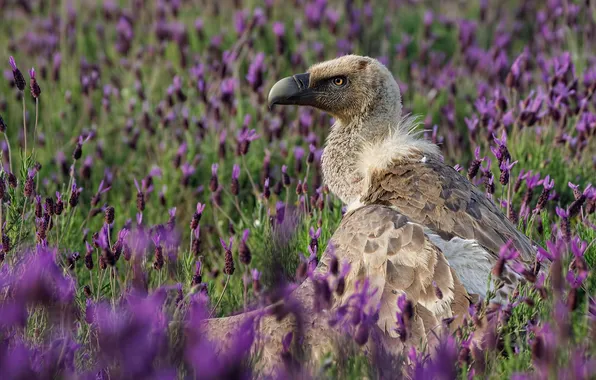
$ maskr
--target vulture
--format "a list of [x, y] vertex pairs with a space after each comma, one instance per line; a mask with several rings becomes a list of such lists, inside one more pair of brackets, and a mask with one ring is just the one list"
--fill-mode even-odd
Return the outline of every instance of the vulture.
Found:
[[[377, 60], [366, 56], [348, 55], [313, 65], [307, 72], [280, 79], [270, 90], [267, 104], [310, 106], [328, 113], [336, 119], [328, 135], [321, 161], [324, 183], [346, 206], [346, 211], [315, 271], [287, 296], [264, 309], [223, 318], [208, 319], [205, 323], [208, 338], [218, 343], [218, 352], [225, 353], [230, 343], [220, 338], [232, 335], [242, 321], [253, 321], [259, 337], [251, 350], [260, 353], [260, 362], [267, 372], [279, 364], [284, 347], [283, 341], [290, 330], [299, 335], [300, 349], [308, 351], [311, 362], [318, 362], [335, 347], [345, 346], [326, 320], [341, 310], [350, 310], [350, 304], [366, 282], [373, 291], [366, 298], [378, 309], [369, 336], [365, 342], [368, 353], [378, 352], [379, 346], [389, 353], [400, 354], [408, 347], [425, 348], [437, 347], [438, 338], [445, 329], [453, 330], [460, 326], [475, 298], [486, 298], [490, 273], [499, 260], [502, 247], [515, 248], [522, 263], [534, 264], [536, 252], [529, 238], [519, 232], [490, 199], [453, 168], [444, 163], [438, 147], [415, 133], [417, 118], [402, 114], [400, 90], [390, 71]], [[337, 261], [349, 264], [347, 273], [342, 273], [345, 286], [342, 292], [334, 291], [330, 304], [322, 310], [312, 304], [321, 281], [338, 284]], [[508, 264], [504, 264], [494, 301], [503, 302], [522, 277]], [[397, 327], [404, 315], [404, 295], [407, 301], [408, 331]], [[484, 315], [474, 337], [475, 344], [482, 340], [482, 331], [487, 325]], [[282, 319], [275, 317], [279, 310], [302, 310]]]
[[[276, 105], [310, 106], [330, 114], [335, 120], [327, 137], [321, 162], [324, 183], [347, 206], [346, 217], [355, 213], [350, 224], [340, 225], [344, 235], [356, 235], [366, 231], [370, 240], [363, 243], [357, 239], [340, 242], [345, 249], [360, 249], [362, 264], [373, 283], [383, 289], [390, 289], [406, 278], [421, 284], [420, 293], [407, 295], [414, 304], [422, 305], [438, 318], [452, 315], [449, 302], [455, 300], [454, 283], [461, 283], [468, 297], [486, 298], [491, 271], [499, 259], [500, 250], [505, 246], [515, 248], [522, 263], [534, 264], [536, 252], [530, 239], [519, 231], [487, 196], [453, 168], [444, 162], [437, 145], [420, 137], [416, 131], [417, 117], [403, 114], [399, 87], [390, 71], [376, 59], [357, 55], [346, 55], [311, 66], [306, 73], [295, 74], [280, 80], [272, 87], [268, 96], [269, 107]], [[506, 264], [503, 270], [494, 302], [502, 303], [523, 277]], [[378, 243], [379, 231], [370, 228], [369, 215], [374, 210], [387, 219], [380, 224], [394, 224], [383, 245]], [[424, 261], [426, 266], [414, 272], [395, 272], [403, 262], [409, 260]], [[395, 305], [388, 298], [387, 313], [394, 314]], [[439, 287], [442, 299], [435, 297], [432, 287]], [[367, 213], [358, 212], [367, 207]]]

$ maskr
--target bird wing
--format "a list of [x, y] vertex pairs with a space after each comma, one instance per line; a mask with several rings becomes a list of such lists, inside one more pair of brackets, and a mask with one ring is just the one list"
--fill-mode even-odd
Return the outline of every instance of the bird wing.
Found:
[[[346, 276], [346, 290], [335, 305], [342, 305], [349, 301], [350, 296], [357, 292], [358, 280], [368, 278], [372, 289], [378, 289], [369, 301], [374, 305], [380, 305], [378, 326], [389, 338], [397, 338], [397, 301], [399, 296], [404, 293], [414, 306], [415, 313], [411, 338], [418, 340], [425, 338], [431, 330], [440, 325], [441, 319], [454, 316], [454, 309], [462, 318], [470, 303], [467, 294], [458, 278], [449, 266], [442, 252], [426, 236], [422, 225], [412, 222], [406, 217], [390, 207], [379, 205], [367, 205], [346, 214], [330, 241], [340, 262], [349, 262], [350, 269]], [[331, 255], [325, 255], [322, 260], [323, 268], [328, 268]]]
[[475, 240], [496, 259], [501, 247], [511, 239], [523, 261], [532, 261], [536, 254], [529, 238], [517, 230], [496, 205], [490, 200], [474, 185], [452, 168], [434, 157], [418, 158], [417, 160], [397, 161], [383, 170], [374, 170], [368, 173], [370, 177], [367, 188], [360, 201], [363, 204], [380, 204], [392, 206], [412, 221], [424, 225], [446, 240], [456, 237]]

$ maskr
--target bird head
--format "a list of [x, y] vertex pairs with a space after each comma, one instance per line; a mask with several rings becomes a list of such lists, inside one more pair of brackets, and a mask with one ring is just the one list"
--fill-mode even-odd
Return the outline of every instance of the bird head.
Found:
[[401, 100], [399, 88], [390, 71], [381, 63], [377, 60], [369, 57], [354, 55], [347, 55], [313, 65], [306, 73], [297, 74], [281, 79], [271, 88], [268, 98], [269, 107], [272, 108], [275, 104], [311, 106], [326, 112], [344, 122], [350, 122], [355, 118], [359, 118], [372, 113], [377, 113], [386, 117], [399, 117], [401, 113]]

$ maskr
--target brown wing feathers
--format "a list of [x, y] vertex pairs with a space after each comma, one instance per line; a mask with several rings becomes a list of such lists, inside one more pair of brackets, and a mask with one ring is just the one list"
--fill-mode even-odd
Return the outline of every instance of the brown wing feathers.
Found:
[[534, 255], [530, 240], [518, 231], [496, 206], [481, 192], [452, 168], [434, 158], [428, 158], [424, 163], [419, 160], [402, 161], [384, 170], [379, 170], [371, 174], [370, 186], [360, 201], [365, 204], [378, 203], [394, 207], [413, 221], [428, 227], [447, 240], [455, 236], [467, 239], [475, 239], [482, 246], [496, 257], [501, 246], [511, 239], [524, 260], [531, 260]]
[[[397, 338], [396, 325], [397, 299], [404, 292], [415, 307], [415, 319], [411, 339], [418, 341], [425, 338], [431, 329], [439, 327], [441, 319], [452, 316], [452, 305], [458, 305], [457, 312], [462, 314], [469, 305], [469, 301], [460, 281], [449, 266], [441, 251], [430, 242], [424, 233], [424, 227], [409, 220], [391, 208], [379, 205], [369, 205], [347, 214], [331, 240], [341, 254], [342, 260], [347, 259], [351, 263], [352, 267], [346, 279], [347, 290], [337, 304], [342, 305], [354, 291], [354, 285], [358, 279], [368, 277], [372, 286], [379, 289], [373, 302], [380, 303], [378, 326], [389, 338]], [[440, 288], [440, 298], [435, 289]]]

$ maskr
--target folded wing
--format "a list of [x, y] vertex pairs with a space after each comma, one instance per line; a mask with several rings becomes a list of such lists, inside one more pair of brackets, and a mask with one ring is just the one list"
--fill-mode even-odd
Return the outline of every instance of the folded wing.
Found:
[[505, 216], [502, 211], [475, 186], [449, 166], [443, 163], [437, 158], [420, 156], [415, 160], [397, 162], [382, 170], [371, 171], [367, 189], [361, 200], [363, 204], [380, 204], [392, 206], [412, 220], [429, 228], [446, 240], [456, 237], [475, 240], [496, 259], [500, 248], [511, 239], [524, 261], [532, 261], [536, 255], [530, 239], [520, 232], [516, 228]]
[[[372, 288], [378, 289], [370, 303], [381, 305], [377, 325], [389, 339], [399, 345], [397, 329], [398, 298], [404, 293], [414, 307], [413, 325], [408, 338], [414, 342], [428, 341], [430, 331], [440, 327], [443, 318], [455, 317], [461, 320], [467, 311], [470, 304], [468, 296], [456, 274], [449, 266], [441, 250], [434, 245], [424, 233], [424, 226], [413, 222], [392, 208], [380, 205], [369, 205], [347, 213], [331, 240], [339, 259], [351, 263], [351, 268], [346, 278], [346, 292], [337, 300], [336, 305], [343, 305], [355, 291], [358, 280], [368, 278]], [[328, 264], [331, 256], [327, 255], [322, 260], [323, 265]]]

